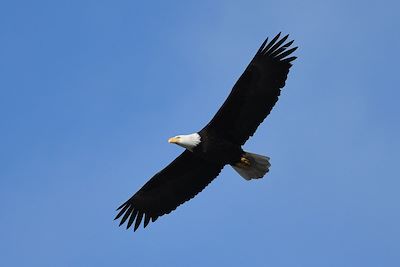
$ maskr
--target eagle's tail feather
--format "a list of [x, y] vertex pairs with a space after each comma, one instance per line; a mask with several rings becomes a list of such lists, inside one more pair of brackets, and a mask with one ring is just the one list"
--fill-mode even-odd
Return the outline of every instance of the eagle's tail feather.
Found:
[[247, 180], [256, 179], [262, 178], [269, 170], [269, 168], [271, 165], [269, 161], [270, 159], [269, 157], [247, 152], [245, 152], [242, 157], [241, 161], [238, 163], [232, 166], [236, 172], [238, 172], [243, 178]]

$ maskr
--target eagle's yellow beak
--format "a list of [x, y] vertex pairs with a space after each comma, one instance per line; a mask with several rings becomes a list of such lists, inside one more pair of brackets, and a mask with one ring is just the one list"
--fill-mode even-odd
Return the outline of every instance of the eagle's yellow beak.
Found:
[[176, 144], [178, 142], [179, 138], [175, 137], [171, 137], [173, 138], [169, 138], [168, 141], [169, 143], [173, 143]]

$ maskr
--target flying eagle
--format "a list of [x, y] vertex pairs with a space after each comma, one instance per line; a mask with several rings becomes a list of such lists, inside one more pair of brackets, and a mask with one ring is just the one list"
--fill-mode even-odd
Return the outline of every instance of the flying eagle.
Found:
[[122, 217], [120, 225], [128, 220], [127, 229], [134, 223], [134, 231], [136, 231], [144, 218], [144, 228], [148, 225], [150, 221], [155, 222], [157, 218], [170, 212], [202, 191], [211, 181], [217, 177], [225, 165], [231, 165], [240, 176], [247, 180], [262, 178], [269, 170], [270, 165], [268, 157], [244, 151], [242, 147], [248, 139], [271, 111], [278, 99], [281, 90], [284, 86], [292, 61], [297, 58], [293, 56], [289, 57], [298, 47], [290, 48], [294, 41], [286, 42], [288, 35], [280, 39], [280, 33], [269, 42], [265, 40], [250, 63], [234, 86], [229, 96], [210, 122], [199, 132], [187, 135], [180, 135], [170, 138], [168, 142], [182, 146], [186, 150], [165, 168], [156, 174], [137, 192], [117, 209], [118, 213], [115, 219]]

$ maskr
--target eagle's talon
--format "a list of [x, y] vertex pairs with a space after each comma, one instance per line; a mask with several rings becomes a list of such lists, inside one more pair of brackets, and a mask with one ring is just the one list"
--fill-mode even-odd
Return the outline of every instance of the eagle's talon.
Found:
[[248, 158], [242, 157], [241, 157], [240, 161], [243, 165], [248, 166], [252, 165], [251, 164], [250, 160], [246, 159]]

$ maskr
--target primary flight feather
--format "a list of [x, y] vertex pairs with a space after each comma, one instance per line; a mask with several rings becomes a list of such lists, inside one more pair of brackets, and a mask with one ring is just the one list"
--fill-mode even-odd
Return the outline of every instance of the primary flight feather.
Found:
[[156, 174], [137, 192], [117, 209], [118, 213], [115, 219], [122, 217], [120, 225], [127, 221], [127, 228], [134, 224], [134, 231], [136, 231], [144, 219], [144, 228], [148, 225], [150, 221], [154, 222], [157, 218], [174, 210], [180, 205], [192, 198], [204, 189], [211, 181], [217, 177], [225, 165], [230, 165], [246, 180], [262, 178], [269, 170], [270, 165], [268, 157], [246, 152], [242, 148], [248, 138], [254, 134], [257, 128], [271, 111], [278, 99], [281, 90], [284, 86], [292, 61], [297, 58], [291, 55], [298, 47], [290, 48], [293, 41], [286, 42], [288, 35], [280, 39], [280, 33], [269, 42], [265, 40], [233, 88], [227, 99], [209, 123], [199, 132], [187, 135], [179, 135], [169, 139], [168, 142], [183, 146], [186, 150], [165, 168]]

